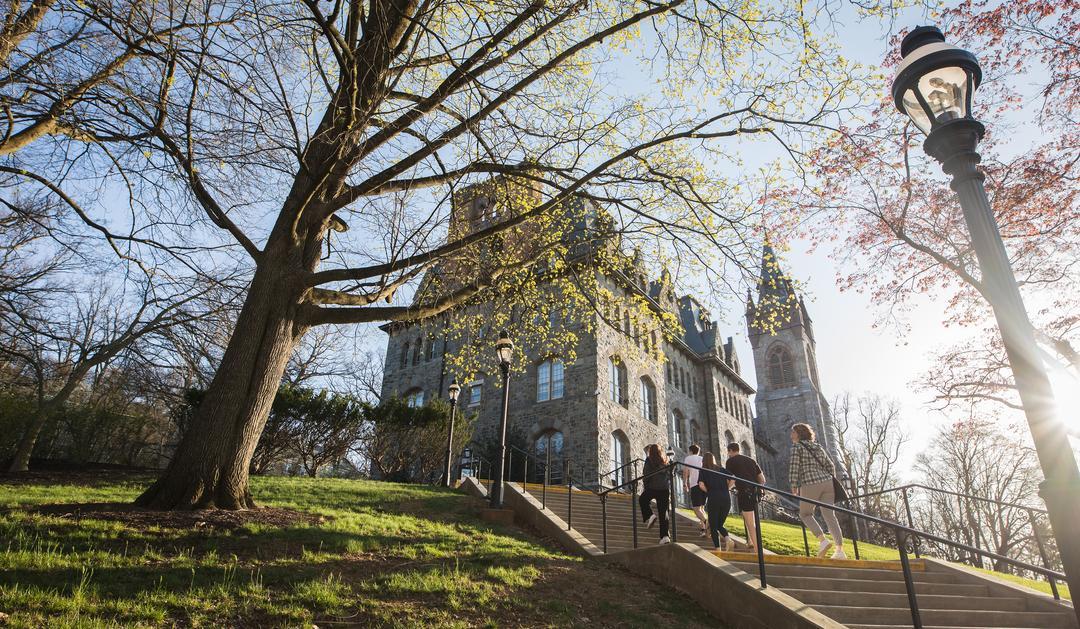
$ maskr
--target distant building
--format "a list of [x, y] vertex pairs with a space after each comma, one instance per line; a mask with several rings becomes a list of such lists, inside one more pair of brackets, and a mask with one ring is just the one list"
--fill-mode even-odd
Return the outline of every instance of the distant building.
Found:
[[[599, 313], [577, 313], [578, 321], [559, 321], [560, 325], [580, 329], [576, 358], [569, 363], [542, 347], [515, 347], [529, 359], [525, 374], [513, 374], [510, 390], [509, 429], [523, 435], [531, 451], [543, 457], [549, 450], [554, 461], [571, 460], [576, 480], [588, 484], [641, 454], [651, 442], [675, 450], [681, 459], [691, 442], [719, 454], [729, 442], [739, 442], [746, 453], [754, 455], [753, 419], [748, 397], [755, 390], [743, 379], [732, 339], [724, 339], [708, 312], [693, 296], [676, 296], [667, 273], [659, 281], [648, 281], [639, 270], [631, 277], [619, 273], [599, 278], [614, 294], [643, 296], [653, 308], [675, 314], [682, 325], [682, 336], [669, 343], [654, 332], [633, 329], [627, 313], [607, 313], [610, 321], [620, 322], [619, 330], [601, 322]], [[445, 356], [456, 349], [447, 339], [444, 315], [414, 325], [389, 324], [382, 327], [389, 334], [382, 391], [383, 396], [400, 395], [416, 405], [446, 394], [453, 375], [447, 373]], [[495, 435], [502, 401], [497, 369], [493, 367], [489, 374], [461, 384], [459, 405], [464, 411], [478, 413], [477, 438]], [[470, 189], [455, 194], [451, 234], [481, 227], [495, 204]], [[658, 344], [665, 361], [649, 358], [649, 349]], [[580, 324], [593, 317], [595, 332], [587, 332]], [[607, 484], [627, 480], [607, 477]]]
[[[822, 392], [817, 363], [813, 325], [803, 300], [795, 291], [791, 281], [781, 272], [773, 248], [767, 242], [764, 248], [757, 300], [747, 293], [746, 318], [750, 342], [753, 349], [757, 383], [755, 433], [759, 447], [759, 458], [770, 485], [789, 491], [788, 467], [791, 444], [789, 434], [793, 423], [808, 423], [835, 462], [839, 463], [837, 430], [827, 400]], [[758, 319], [771, 313], [776, 315], [775, 325], [769, 331]]]

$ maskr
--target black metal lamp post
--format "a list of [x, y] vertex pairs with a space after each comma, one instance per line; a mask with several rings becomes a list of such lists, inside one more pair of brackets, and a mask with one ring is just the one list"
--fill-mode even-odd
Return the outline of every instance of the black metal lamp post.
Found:
[[513, 344], [505, 330], [496, 343], [496, 352], [502, 377], [503, 396], [499, 432], [499, 444], [498, 455], [493, 478], [490, 504], [492, 508], [501, 508], [503, 503], [503, 477], [506, 454], [506, 438], [508, 418], [509, 388], [509, 373], [513, 352]]
[[972, 97], [981, 80], [981, 70], [973, 54], [947, 44], [941, 30], [927, 25], [910, 31], [901, 44], [902, 62], [891, 89], [896, 105], [927, 136], [923, 148], [942, 165], [944, 172], [952, 177], [951, 188], [957, 193], [974, 248], [989, 302], [993, 309], [1045, 478], [1040, 487], [1071, 590], [1080, 592], [1080, 534], [1076, 525], [1080, 520], [1080, 476], [1063, 423], [1056, 413], [1051, 384], [1037, 347], [1035, 337], [984, 187], [984, 176], [977, 166], [981, 158], [976, 151], [985, 127], [971, 116]]
[[450, 385], [448, 389], [448, 394], [450, 406], [450, 417], [447, 441], [444, 486], [449, 488], [451, 485], [452, 453], [453, 434], [455, 425], [457, 400], [460, 392], [460, 388], [455, 377]]

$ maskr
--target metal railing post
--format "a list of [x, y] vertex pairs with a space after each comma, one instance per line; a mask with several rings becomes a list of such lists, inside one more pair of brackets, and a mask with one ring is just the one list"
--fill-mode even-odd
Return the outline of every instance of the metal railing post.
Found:
[[543, 479], [542, 500], [542, 505], [545, 510], [546, 508], [546, 500], [547, 486], [549, 481], [550, 459], [550, 448], [545, 448], [545, 463]]
[[[1029, 510], [1028, 514], [1033, 536], [1036, 542], [1039, 553], [1044, 566], [1049, 569], [1052, 569], [1045, 549], [1043, 540], [1037, 529], [1035, 516], [1033, 511]], [[1055, 600], [1060, 600], [1060, 596], [1056, 582], [1053, 576], [1047, 576], [1048, 582]]]
[[632, 525], [633, 549], [638, 549], [638, 528], [637, 524], [638, 520], [638, 513], [634, 510], [638, 507], [638, 503], [637, 480], [631, 482], [632, 494], [632, 501], [630, 506], [630, 510]]
[[805, 555], [806, 557], [810, 557], [810, 550], [808, 542], [807, 530], [804, 522], [800, 518], [800, 522], [802, 530], [802, 535], [804, 543]]
[[676, 515], [677, 511], [675, 487], [675, 466], [673, 463], [669, 468], [669, 481], [670, 505], [669, 528], [670, 542], [677, 543], [677, 534]]
[[605, 494], [601, 496], [602, 510], [602, 520], [603, 542], [603, 552], [607, 555], [608, 549], [607, 520], [607, 495]]
[[906, 546], [908, 534], [898, 528], [894, 529], [901, 562], [913, 625], [914, 629], [922, 629], [921, 617], [916, 596], [915, 587], [911, 568], [906, 550]]
[[759, 571], [760, 584], [763, 589], [767, 587], [766, 578], [766, 573], [763, 544], [761, 532], [760, 515], [759, 503], [756, 499], [754, 502], [754, 510], [756, 547]]
[[[859, 538], [858, 523], [855, 517], [848, 514], [848, 520], [851, 524], [852, 543], [855, 557], [856, 560], [860, 560], [860, 553], [858, 544]], [[844, 507], [850, 509], [850, 505], [847, 501]], [[834, 510], [834, 518], [836, 514]]]
[[[902, 496], [909, 528], [914, 528], [913, 518], [908, 495], [908, 489], [905, 487], [902, 491]], [[916, 558], [920, 558], [920, 546], [919, 541], [917, 538], [914, 542], [913, 550]]]
[[570, 468], [570, 461], [565, 461], [565, 474], [567, 483], [568, 499], [567, 524], [568, 530], [572, 528], [572, 515], [573, 495], [572, 480]]

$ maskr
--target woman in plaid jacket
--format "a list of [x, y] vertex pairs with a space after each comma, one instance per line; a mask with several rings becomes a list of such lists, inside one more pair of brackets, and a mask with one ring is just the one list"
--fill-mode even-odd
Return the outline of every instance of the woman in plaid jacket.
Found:
[[[794, 424], [791, 431], [792, 449], [790, 460], [789, 478], [792, 491], [797, 496], [832, 504], [836, 501], [833, 483], [835, 468], [824, 448], [816, 442], [814, 432], [806, 423]], [[847, 559], [843, 546], [842, 532], [834, 510], [822, 508], [822, 516], [826, 523], [833, 539], [827, 539], [814, 515], [816, 504], [800, 501], [799, 514], [807, 528], [815, 534], [819, 541], [818, 557], [824, 557], [829, 549], [835, 545], [832, 559]]]

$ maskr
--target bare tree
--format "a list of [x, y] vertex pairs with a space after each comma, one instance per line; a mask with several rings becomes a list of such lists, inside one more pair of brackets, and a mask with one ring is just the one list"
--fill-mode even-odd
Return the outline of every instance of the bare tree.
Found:
[[[167, 472], [139, 500], [144, 505], [168, 508], [252, 506], [247, 479], [252, 454], [288, 362], [308, 330], [322, 325], [380, 321], [417, 322], [496, 298], [506, 309], [495, 321], [515, 321], [524, 336], [546, 329], [513, 317], [513, 306], [558, 296], [571, 310], [602, 309], [605, 296], [594, 271], [623, 272], [627, 265], [614, 252], [637, 247], [655, 264], [693, 264], [709, 271], [711, 283], [726, 287], [746, 276], [758, 208], [744, 181], [719, 176], [711, 164], [735, 161], [739, 143], [758, 136], [796, 160], [862, 100], [871, 84], [840, 56], [805, 5], [694, 2], [592, 4], [579, 0], [516, 4], [425, 0], [223, 1], [139, 5], [138, 19], [113, 20], [121, 11], [86, 12], [98, 23], [114, 25], [100, 44], [113, 60], [135, 50], [65, 121], [71, 132], [49, 138], [48, 148], [19, 154], [31, 167], [0, 165], [0, 170], [53, 194], [122, 256], [141, 262], [146, 256], [198, 270], [197, 251], [214, 250], [214, 259], [246, 255], [251, 281], [215, 376]], [[112, 232], [87, 206], [86, 181], [119, 188], [133, 209], [122, 234]], [[641, 55], [639, 66], [666, 86], [663, 95], [634, 95], [611, 70]], [[456, 202], [468, 186], [494, 177], [492, 213], [473, 221]], [[27, 83], [46, 83], [48, 67], [32, 66]], [[636, 320], [649, 318], [645, 299], [633, 299]], [[423, 277], [425, 284], [414, 302], [407, 299]], [[592, 246], [591, 256], [578, 256], [582, 243]]]
[[[1034, 547], [1029, 514], [1026, 507], [1039, 507], [1038, 486], [1042, 479], [1032, 446], [1015, 435], [1023, 433], [1004, 430], [992, 421], [973, 419], [957, 422], [940, 430], [928, 450], [917, 457], [916, 469], [923, 477], [923, 482], [929, 486], [986, 499], [982, 501], [930, 492], [919, 501], [916, 509], [919, 526], [947, 537], [1006, 556], [1017, 557], [1039, 563], [1037, 551]], [[948, 558], [983, 566], [983, 559], [945, 546], [938, 550]], [[1013, 569], [1008, 564], [994, 563], [992, 569], [1007, 572]]]
[[38, 436], [47, 419], [64, 405], [71, 396], [95, 371], [99, 372], [141, 339], [177, 324], [197, 318], [202, 314], [186, 309], [195, 296], [183, 292], [174, 294], [143, 284], [133, 299], [102, 284], [97, 284], [81, 295], [70, 285], [63, 295], [55, 293], [52, 298], [63, 303], [33, 304], [21, 299], [19, 293], [0, 294], [0, 337], [0, 352], [16, 373], [32, 389], [35, 402], [34, 416], [24, 430], [10, 466], [12, 472], [26, 471]]

